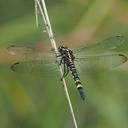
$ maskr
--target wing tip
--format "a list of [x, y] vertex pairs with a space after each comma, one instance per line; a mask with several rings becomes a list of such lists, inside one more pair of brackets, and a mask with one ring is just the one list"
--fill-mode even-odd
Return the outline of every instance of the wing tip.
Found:
[[125, 59], [121, 62], [124, 63], [128, 61], [128, 57], [127, 56], [123, 54], [119, 54], [119, 56], [123, 57]]
[[6, 48], [9, 49], [17, 46], [14, 44], [11, 45]]
[[10, 67], [12, 71], [15, 71], [16, 66], [21, 63], [17, 62], [12, 65], [10, 66], [12, 67]]

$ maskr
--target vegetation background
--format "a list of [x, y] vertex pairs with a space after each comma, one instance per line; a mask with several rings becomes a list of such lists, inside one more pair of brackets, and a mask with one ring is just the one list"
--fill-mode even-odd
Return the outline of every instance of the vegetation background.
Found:
[[[73, 122], [70, 113], [63, 89], [59, 77], [53, 77], [49, 76], [45, 79], [43, 75], [43, 70], [41, 76], [27, 74], [29, 75], [15, 73], [10, 70], [10, 66], [14, 61], [13, 57], [10, 57], [6, 49], [8, 46], [13, 44], [26, 45], [42, 48], [47, 45], [51, 46], [46, 33], [41, 30], [45, 27], [41, 23], [39, 29], [36, 28], [35, 23], [34, 4], [34, 0], [12, 0], [10, 1], [0, 0], [0, 64], [1, 62], [0, 69], [0, 127], [3, 128], [74, 128]], [[127, 33], [128, 27], [128, 0], [62, 0], [46, 0], [46, 3], [50, 18], [57, 41], [71, 47], [79, 47], [84, 46], [88, 43], [95, 42], [120, 33]], [[98, 70], [94, 68], [80, 77], [83, 82], [86, 94], [86, 100], [84, 103], [80, 98], [73, 81], [70, 77], [67, 80], [69, 90], [78, 124], [80, 128], [128, 128], [128, 68], [127, 63], [120, 66], [115, 70], [106, 70], [100, 69]], [[123, 51], [127, 54], [128, 47], [124, 47]], [[53, 75], [57, 75], [52, 72]]]

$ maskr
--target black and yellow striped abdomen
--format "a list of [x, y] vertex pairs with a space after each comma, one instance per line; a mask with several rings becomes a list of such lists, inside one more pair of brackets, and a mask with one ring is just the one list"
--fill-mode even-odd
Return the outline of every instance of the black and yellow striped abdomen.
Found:
[[84, 90], [82, 85], [78, 74], [74, 63], [72, 62], [70, 62], [69, 65], [70, 70], [74, 80], [77, 88], [82, 99], [84, 100], [85, 99]]

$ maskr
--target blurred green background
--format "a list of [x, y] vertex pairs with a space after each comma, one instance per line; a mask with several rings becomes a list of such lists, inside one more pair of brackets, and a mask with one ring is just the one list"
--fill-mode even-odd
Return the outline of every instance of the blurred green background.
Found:
[[[8, 54], [6, 49], [9, 45], [16, 44], [22, 45], [23, 44], [41, 48], [50, 47], [50, 43], [47, 36], [47, 33], [43, 33], [44, 25], [41, 21], [38, 30], [35, 24], [34, 0], [12, 0], [10, 1], [0, 0], [0, 47], [0, 89], [0, 128], [74, 128], [73, 122], [70, 113], [61, 82], [59, 76], [55, 78], [50, 76], [45, 79], [42, 72], [42, 76], [35, 76], [30, 74], [26, 75], [15, 73], [10, 70], [10, 66], [14, 63], [14, 59]], [[88, 43], [95, 42], [114, 35], [122, 33], [127, 33], [128, 27], [128, 0], [62, 0], [46, 0], [46, 3], [54, 33], [58, 44], [62, 43], [71, 47], [79, 47], [84, 46]], [[66, 78], [75, 113], [79, 128], [128, 128], [128, 122], [128, 67], [126, 63], [113, 70], [106, 70], [100, 69], [98, 70], [94, 68], [80, 77], [83, 83], [86, 94], [86, 100], [84, 103], [80, 98], [73, 81], [70, 77]], [[127, 52], [128, 48], [124, 47], [125, 55]]]

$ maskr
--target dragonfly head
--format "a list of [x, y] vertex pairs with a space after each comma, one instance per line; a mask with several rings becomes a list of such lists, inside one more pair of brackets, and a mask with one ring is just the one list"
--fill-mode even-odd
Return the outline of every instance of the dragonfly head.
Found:
[[61, 53], [68, 49], [69, 48], [63, 45], [62, 45], [58, 47], [58, 51]]

